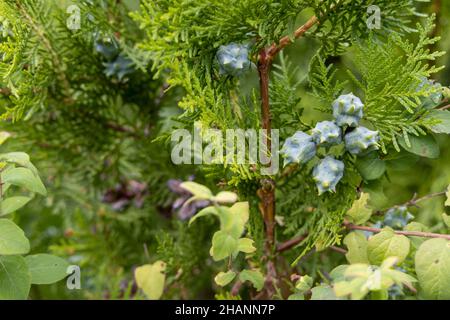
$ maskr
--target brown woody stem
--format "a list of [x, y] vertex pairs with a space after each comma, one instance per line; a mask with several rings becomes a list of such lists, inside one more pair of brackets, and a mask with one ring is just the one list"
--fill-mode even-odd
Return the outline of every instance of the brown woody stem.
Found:
[[[394, 230], [395, 235], [396, 234], [408, 236], [413, 236], [431, 238], [441, 238], [445, 239], [450, 240], [450, 235], [444, 234], [440, 234], [427, 232], [409, 231], [404, 231]], [[359, 230], [372, 232], [377, 233], [381, 232], [383, 230], [380, 228], [375, 228], [371, 227], [361, 226], [354, 225], [350, 223], [344, 223], [344, 225], [347, 229], [354, 230]]]
[[[266, 292], [269, 297], [274, 294], [274, 282], [276, 279], [275, 256], [273, 253], [275, 242], [275, 182], [271, 179], [265, 179], [261, 181], [261, 187], [258, 191], [258, 195], [261, 200], [260, 205], [260, 210], [264, 220], [266, 237], [265, 252], [267, 263]], [[258, 58], [258, 69], [260, 84], [261, 108], [261, 114], [262, 128], [266, 133], [265, 143], [268, 153], [271, 148], [271, 119], [269, 91], [270, 75], [270, 69], [274, 58], [280, 51], [292, 42], [292, 38], [285, 36], [279, 42], [274, 44], [268, 48], [264, 48], [260, 50]], [[295, 31], [294, 36], [295, 39], [300, 37], [318, 21], [316, 17], [312, 17], [302, 26]]]

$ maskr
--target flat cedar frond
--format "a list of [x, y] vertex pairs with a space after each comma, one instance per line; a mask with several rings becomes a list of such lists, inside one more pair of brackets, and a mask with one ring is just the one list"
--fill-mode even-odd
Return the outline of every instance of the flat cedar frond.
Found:
[[[373, 34], [366, 40], [359, 41], [355, 47], [355, 71], [348, 70], [349, 78], [363, 94], [365, 106], [364, 118], [370, 122], [380, 133], [382, 150], [386, 152], [388, 144], [392, 143], [397, 150], [399, 150], [397, 139], [404, 136], [408, 133], [414, 135], [425, 134], [425, 128], [430, 125], [425, 118], [429, 111], [422, 106], [421, 99], [435, 93], [437, 88], [427, 85], [420, 87], [422, 81], [443, 68], [435, 66], [429, 63], [444, 54], [444, 52], [430, 52], [428, 46], [436, 42], [440, 38], [429, 38], [428, 35], [434, 26], [431, 17], [424, 26], [417, 24], [418, 40], [414, 43], [404, 39], [397, 34], [390, 35], [386, 42], [382, 42]], [[331, 112], [331, 103], [343, 90], [347, 83], [334, 80], [337, 70], [330, 65], [326, 66], [323, 58], [318, 57], [312, 69], [310, 80], [314, 95], [322, 101], [321, 111]]]
[[391, 35], [386, 43], [381, 44], [372, 37], [357, 45], [356, 64], [361, 80], [358, 85], [363, 91], [365, 97], [366, 111], [366, 119], [371, 122], [373, 126], [379, 130], [382, 138], [382, 147], [385, 152], [387, 143], [391, 142], [398, 148], [396, 139], [405, 132], [415, 134], [424, 134], [424, 117], [428, 112], [421, 107], [421, 98], [426, 97], [434, 93], [435, 89], [429, 86], [425, 86], [419, 89], [420, 83], [426, 78], [442, 69], [428, 63], [443, 55], [445, 52], [429, 52], [428, 45], [437, 41], [437, 38], [428, 38], [427, 34], [431, 31], [433, 27], [431, 18], [424, 27], [417, 25], [419, 32], [419, 38], [416, 44], [412, 44], [408, 40], [404, 40], [397, 35]]

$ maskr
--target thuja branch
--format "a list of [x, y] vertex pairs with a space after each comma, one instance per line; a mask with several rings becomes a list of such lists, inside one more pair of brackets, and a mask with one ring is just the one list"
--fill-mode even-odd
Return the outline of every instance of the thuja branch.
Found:
[[[264, 221], [266, 232], [266, 241], [265, 248], [266, 258], [268, 259], [267, 266], [266, 288], [268, 296], [272, 296], [274, 293], [274, 288], [273, 284], [276, 277], [276, 271], [273, 259], [272, 250], [274, 243], [275, 213], [275, 182], [271, 179], [266, 179], [262, 181], [261, 180], [262, 186], [258, 191], [258, 196], [261, 198], [260, 209]], [[266, 151], [271, 150], [270, 131], [271, 133], [271, 119], [269, 95], [269, 78], [270, 62], [267, 58], [267, 53], [265, 48], [260, 53], [258, 64], [258, 68], [260, 83], [261, 106], [262, 122], [262, 126], [266, 133], [265, 143], [267, 148]]]
[[417, 194], [414, 194], [412, 198], [408, 201], [401, 205], [397, 205], [383, 211], [378, 211], [374, 214], [380, 215], [382, 215], [385, 213], [389, 210], [394, 208], [407, 207], [419, 207], [418, 204], [419, 203], [423, 201], [431, 199], [437, 197], [444, 196], [446, 195], [446, 191], [441, 191], [443, 192], [438, 192], [426, 195], [422, 197], [418, 198], [417, 199]]
[[[293, 41], [292, 37], [286, 36], [280, 40], [278, 44], [274, 44], [268, 49], [267, 54], [267, 58], [271, 60], [282, 50], [287, 46], [293, 42]], [[297, 39], [304, 35], [309, 29], [317, 23], [318, 23], [318, 19], [316, 16], [312, 16], [306, 23], [297, 29], [294, 33], [294, 39]]]
[[[444, 234], [440, 234], [427, 232], [409, 231], [404, 231], [394, 230], [394, 233], [401, 235], [409, 236], [413, 236], [429, 238], [441, 238], [445, 239], [450, 240], [450, 235]], [[377, 233], [381, 232], [384, 229], [371, 227], [361, 226], [355, 225], [350, 223], [344, 222], [344, 226], [348, 229], [353, 230], [359, 230], [372, 232]]]
[[278, 252], [282, 252], [290, 249], [294, 247], [300, 243], [305, 239], [306, 239], [307, 235], [303, 235], [296, 237], [286, 241], [282, 243], [277, 246], [277, 250]]
[[[417, 194], [414, 194], [413, 198], [402, 205], [408, 207], [417, 206], [417, 203], [433, 198], [446, 195], [446, 191], [441, 191], [443, 192], [438, 192], [426, 195], [422, 197], [418, 198], [417, 199]], [[398, 207], [397, 205], [396, 207]]]
[[[276, 277], [276, 271], [272, 252], [275, 242], [275, 182], [271, 179], [266, 179], [262, 181], [262, 187], [258, 191], [258, 195], [261, 199], [260, 208], [264, 221], [266, 232], [266, 248], [267, 268], [266, 289], [269, 296], [273, 295], [273, 282]], [[265, 143], [268, 151], [271, 150], [271, 117], [269, 91], [270, 76], [269, 75], [272, 62], [275, 56], [293, 40], [287, 36], [282, 38], [279, 42], [274, 44], [268, 48], [264, 48], [259, 52], [258, 61], [258, 69], [260, 85], [262, 127], [266, 133]], [[316, 17], [312, 17], [302, 26], [295, 31], [294, 38], [299, 38], [318, 21]]]
[[[267, 131], [266, 142], [267, 150], [271, 150], [270, 131], [271, 133], [271, 118], [269, 92], [269, 85], [270, 79], [269, 75], [272, 62], [275, 56], [284, 48], [292, 42], [292, 39], [288, 36], [284, 36], [279, 42], [274, 44], [268, 48], [264, 48], [259, 52], [258, 61], [258, 68], [260, 83], [261, 106], [262, 124], [262, 128]], [[259, 190], [259, 195], [262, 201], [261, 205], [261, 209], [266, 227], [267, 244], [270, 249], [274, 245], [275, 209], [275, 183], [270, 179], [263, 181], [263, 187]], [[294, 32], [294, 38], [296, 39], [302, 36], [314, 25], [318, 22], [317, 17], [313, 16], [303, 25]]]
[[59, 57], [57, 52], [54, 49], [50, 41], [46, 35], [42, 27], [36, 23], [34, 19], [30, 15], [20, 2], [16, 2], [18, 10], [28, 23], [31, 28], [35, 31], [35, 33], [40, 39], [42, 44], [47, 51], [51, 55], [53, 67], [57, 70], [57, 78], [61, 83], [63, 87], [65, 95], [69, 95], [70, 91], [70, 85], [65, 72], [66, 67]]
[[[402, 231], [394, 230], [394, 233], [401, 235], [410, 236], [414, 236], [428, 238], [441, 238], [445, 239], [450, 240], [450, 235], [426, 232], [410, 231]], [[286, 251], [294, 247], [302, 242], [306, 237], [306, 235], [293, 238], [282, 243], [277, 246], [277, 251], [282, 252]], [[358, 230], [371, 232], [376, 233], [380, 232], [384, 229], [378, 228], [354, 225], [350, 223], [344, 223], [345, 227], [350, 230]]]

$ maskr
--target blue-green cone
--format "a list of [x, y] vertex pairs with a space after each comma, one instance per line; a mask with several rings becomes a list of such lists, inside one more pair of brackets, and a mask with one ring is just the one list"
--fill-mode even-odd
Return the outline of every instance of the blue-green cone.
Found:
[[333, 115], [338, 126], [346, 126], [354, 127], [358, 126], [360, 121], [363, 116], [363, 108], [364, 106], [360, 99], [351, 93], [350, 94], [342, 95], [337, 98], [332, 104], [333, 110]]
[[306, 163], [314, 157], [316, 153], [316, 146], [311, 136], [301, 131], [297, 131], [291, 138], [287, 138], [280, 152], [281, 155], [284, 159], [284, 166], [285, 166], [291, 163]]
[[405, 227], [414, 217], [408, 210], [406, 206], [402, 206], [400, 207], [392, 208], [387, 211], [385, 215], [384, 222], [383, 220], [384, 225], [388, 226], [395, 229], [401, 229]]
[[218, 61], [220, 68], [220, 74], [227, 74], [233, 76], [238, 76], [242, 75], [245, 71], [249, 70], [251, 66], [251, 62], [249, 58], [249, 50], [247, 45], [241, 44], [231, 43], [225, 46], [221, 46], [217, 52], [216, 57]]
[[134, 72], [134, 66], [133, 61], [126, 57], [121, 54], [112, 62], [110, 62], [104, 63], [105, 69], [105, 74], [109, 77], [115, 76], [120, 80], [122, 80], [125, 76]]
[[378, 148], [379, 135], [378, 131], [372, 131], [364, 127], [360, 126], [351, 132], [346, 134], [344, 138], [345, 142], [346, 150], [352, 154], [357, 155], [367, 150], [373, 150]]
[[436, 92], [434, 92], [427, 97], [421, 97], [422, 106], [427, 109], [431, 109], [436, 107], [437, 106], [442, 102], [443, 98], [442, 85], [439, 83], [429, 79], [422, 77], [422, 81], [419, 85], [417, 89], [417, 91], [421, 90], [425, 85], [429, 86]]
[[106, 40], [96, 40], [94, 44], [95, 51], [103, 55], [108, 61], [112, 61], [113, 60], [118, 56], [120, 52], [119, 47], [117, 43], [114, 39], [108, 38], [104, 39]]
[[336, 145], [342, 143], [342, 131], [340, 127], [334, 122], [330, 121], [323, 121], [317, 123], [314, 129], [312, 129], [312, 133], [313, 141], [319, 146], [329, 146]]
[[345, 166], [343, 162], [335, 159], [330, 156], [326, 156], [313, 170], [313, 178], [316, 183], [318, 190], [319, 195], [320, 195], [326, 192], [336, 192], [336, 186], [343, 176]]

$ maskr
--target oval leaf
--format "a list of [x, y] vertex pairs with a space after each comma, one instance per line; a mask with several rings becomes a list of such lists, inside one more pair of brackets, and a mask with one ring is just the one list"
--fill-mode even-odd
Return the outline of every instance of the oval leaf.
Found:
[[243, 270], [239, 275], [239, 279], [243, 282], [247, 281], [251, 282], [257, 291], [261, 291], [264, 285], [264, 283], [265, 279], [263, 274], [258, 270]]
[[450, 113], [449, 111], [441, 110], [431, 110], [427, 117], [428, 118], [439, 123], [436, 123], [436, 124], [428, 126], [429, 129], [436, 133], [439, 133], [450, 134]]
[[214, 279], [217, 285], [222, 286], [222, 287], [227, 285], [228, 284], [235, 278], [236, 274], [236, 273], [230, 270], [231, 271], [225, 272], [219, 272]]
[[450, 242], [444, 239], [440, 239], [436, 238], [425, 241], [419, 248], [415, 256], [415, 268], [418, 279], [424, 295], [428, 299], [439, 299], [446, 300], [450, 299]]
[[349, 251], [345, 255], [349, 263], [353, 264], [358, 263], [369, 263], [367, 252], [367, 241], [363, 233], [358, 231], [349, 233], [344, 239], [343, 242], [347, 247]]
[[338, 298], [335, 293], [332, 287], [326, 284], [325, 284], [318, 286], [311, 289], [311, 300], [343, 300], [339, 298]]
[[31, 284], [49, 284], [54, 283], [63, 279], [67, 276], [66, 271], [70, 264], [63, 259], [49, 254], [37, 254], [24, 257], [31, 275]]
[[25, 254], [29, 252], [30, 248], [29, 240], [25, 236], [23, 230], [10, 220], [6, 219], [0, 219], [0, 255], [14, 255]]
[[236, 193], [225, 191], [221, 191], [223, 192], [220, 192], [215, 196], [211, 198], [211, 202], [212, 201], [225, 204], [228, 203], [234, 203], [237, 201], [238, 197]]
[[384, 160], [379, 159], [377, 153], [372, 153], [364, 157], [358, 157], [355, 163], [356, 168], [361, 175], [364, 180], [374, 180], [379, 178], [383, 175], [386, 170], [386, 164]]
[[410, 146], [408, 146], [403, 137], [398, 140], [400, 145], [407, 151], [414, 154], [424, 157], [435, 159], [439, 157], [440, 153], [439, 146], [434, 137], [430, 135], [422, 136], [418, 136], [420, 137], [409, 135]]
[[35, 192], [45, 196], [46, 195], [46, 191], [45, 187], [39, 177], [33, 173], [30, 169], [26, 168], [14, 168], [5, 171], [2, 175], [2, 179], [3, 183], [8, 183], [25, 188], [33, 192]]
[[153, 300], [157, 300], [162, 296], [164, 287], [165, 280], [165, 276], [164, 272], [167, 265], [162, 261], [158, 261], [153, 264], [144, 265], [135, 269], [135, 277], [137, 285], [145, 294], [149, 299]]
[[32, 198], [28, 197], [20, 196], [14, 196], [16, 197], [12, 197], [4, 199], [0, 204], [0, 216], [4, 216], [14, 212], [26, 205]]
[[180, 184], [180, 187], [191, 193], [196, 199], [201, 199], [208, 200], [213, 197], [213, 195], [209, 188], [200, 184], [191, 181], [187, 181]]
[[380, 265], [386, 258], [391, 257], [397, 257], [397, 263], [402, 263], [408, 254], [410, 249], [410, 242], [408, 238], [402, 235], [396, 235], [391, 228], [386, 228], [379, 233], [369, 238], [368, 243], [368, 256], [370, 263], [376, 265]]
[[212, 246], [210, 252], [211, 255], [215, 261], [219, 261], [226, 258], [234, 253], [238, 248], [238, 240], [230, 235], [230, 234], [224, 231], [217, 231], [213, 236], [212, 242]]
[[372, 209], [368, 209], [368, 202], [371, 196], [367, 193], [362, 193], [359, 199], [355, 200], [352, 205], [352, 206], [347, 213], [347, 216], [351, 222], [357, 225], [360, 225], [364, 223], [369, 220], [372, 214]]
[[29, 155], [23, 152], [9, 152], [11, 153], [0, 154], [0, 160], [2, 161], [6, 161], [10, 163], [14, 163], [19, 165], [19, 166], [27, 168], [37, 175], [39, 173], [38, 172], [35, 166], [31, 163]]
[[24, 258], [20, 256], [0, 256], [0, 300], [25, 300], [28, 296], [31, 284], [31, 279], [29, 271]]
[[256, 251], [256, 249], [253, 244], [255, 242], [251, 239], [247, 238], [242, 238], [238, 240], [238, 250], [245, 253], [252, 253]]

